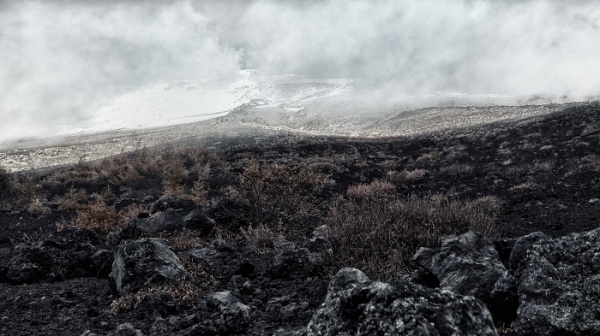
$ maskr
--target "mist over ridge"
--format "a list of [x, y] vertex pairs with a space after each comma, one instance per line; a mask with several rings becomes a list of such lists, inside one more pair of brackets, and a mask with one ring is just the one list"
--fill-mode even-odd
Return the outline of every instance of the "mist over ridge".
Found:
[[114, 0], [101, 2], [65, 0], [25, 1], [0, 1], [0, 138], [53, 133], [58, 125], [67, 125], [89, 118], [116, 95], [164, 81], [198, 79], [209, 82], [226, 83], [235, 80], [240, 69], [253, 68], [269, 74], [296, 74], [316, 78], [358, 78], [377, 93], [365, 98], [375, 105], [393, 96], [439, 90], [472, 94], [490, 94], [524, 96], [538, 94], [580, 96], [600, 94], [600, 57], [600, 7], [593, 1], [530, 0], [524, 1], [461, 0], [451, 1], [427, 0], [416, 1], [400, 0], [226, 1], [154, 1]]

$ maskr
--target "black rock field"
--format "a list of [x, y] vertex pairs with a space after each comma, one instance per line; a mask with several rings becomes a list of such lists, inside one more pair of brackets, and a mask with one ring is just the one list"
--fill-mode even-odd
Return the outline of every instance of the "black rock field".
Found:
[[[85, 138], [15, 144], [0, 154], [0, 335], [120, 335], [275, 335], [279, 336], [358, 335], [600, 335], [600, 102], [512, 107], [460, 107], [417, 110], [349, 126], [346, 133], [320, 129], [321, 121], [307, 119], [276, 125], [257, 114], [233, 112], [226, 117], [176, 128], [96, 135]], [[491, 110], [498, 117], [487, 120]]]

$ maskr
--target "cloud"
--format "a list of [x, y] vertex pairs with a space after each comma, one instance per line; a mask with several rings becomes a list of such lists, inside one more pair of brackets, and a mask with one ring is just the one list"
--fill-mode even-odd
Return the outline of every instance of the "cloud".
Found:
[[462, 0], [313, 0], [309, 1], [241, 0], [164, 1], [118, 0], [102, 1], [82, 0], [14, 1], [0, 0], [0, 133], [6, 134], [24, 125], [35, 133], [51, 130], [54, 125], [86, 118], [102, 100], [120, 90], [163, 80], [187, 78], [223, 78], [242, 68], [257, 68], [265, 72], [277, 74], [294, 73], [317, 77], [360, 77], [376, 86], [386, 87], [391, 92], [407, 93], [434, 90], [517, 95], [545, 94], [562, 95], [594, 95], [600, 90], [600, 77], [595, 75], [600, 67], [600, 9], [595, 1], [526, 0], [522, 1]]

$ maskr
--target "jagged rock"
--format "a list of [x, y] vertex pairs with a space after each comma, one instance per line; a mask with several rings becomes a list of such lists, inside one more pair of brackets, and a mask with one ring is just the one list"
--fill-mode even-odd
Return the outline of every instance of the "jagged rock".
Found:
[[171, 335], [173, 334], [167, 323], [164, 319], [160, 318], [158, 318], [152, 325], [150, 329], [150, 336], [166, 336]]
[[128, 240], [132, 240], [140, 238], [143, 232], [137, 227], [137, 219], [133, 220], [119, 230], [112, 232], [108, 234], [106, 239], [109, 246], [114, 247], [118, 245], [123, 241]]
[[170, 196], [163, 196], [152, 205], [151, 210], [152, 213], [161, 212], [166, 212], [181, 211], [190, 210], [196, 206], [194, 202], [190, 200], [186, 199], [180, 198], [176, 196], [168, 195]]
[[233, 292], [239, 295], [251, 295], [255, 290], [250, 280], [240, 275], [233, 275], [229, 282], [229, 287], [232, 288]]
[[140, 218], [135, 220], [135, 226], [140, 230], [144, 232], [161, 232], [166, 231], [170, 232], [183, 229], [183, 222], [180, 214], [175, 212], [156, 212], [146, 218]]
[[187, 213], [180, 211], [161, 211], [155, 212], [148, 216], [134, 219], [131, 224], [135, 229], [133, 229], [129, 228], [129, 231], [125, 231], [120, 235], [136, 235], [135, 228], [136, 229], [142, 232], [161, 232], [165, 231], [170, 232], [183, 229], [188, 229], [201, 231], [201, 233], [205, 235], [209, 234], [216, 225], [214, 220], [210, 218], [203, 212], [197, 208]]
[[72, 228], [67, 228], [31, 246], [23, 245], [15, 247], [15, 253], [6, 266], [6, 279], [14, 284], [32, 283], [43, 280], [54, 281], [77, 277], [96, 276], [98, 272], [92, 259], [97, 250], [96, 245], [100, 244], [96, 235], [91, 231]]
[[501, 262], [498, 254], [492, 243], [475, 231], [470, 231], [462, 235], [456, 236], [449, 236], [440, 238], [440, 248], [420, 248], [412, 259], [439, 279], [440, 287], [446, 288], [460, 295], [471, 295], [485, 302], [490, 302], [491, 294], [496, 283], [507, 271]]
[[276, 297], [272, 298], [267, 302], [266, 307], [266, 312], [274, 319], [280, 321], [290, 321], [297, 320], [301, 316], [306, 313], [309, 305], [308, 301], [300, 300], [295, 300], [288, 296], [284, 296], [282, 297]]
[[287, 278], [306, 277], [314, 274], [319, 268], [319, 261], [317, 257], [306, 248], [299, 248], [294, 245], [296, 244], [286, 244], [281, 248], [280, 252], [275, 255], [270, 269], [271, 275], [275, 278]]
[[144, 335], [139, 329], [135, 329], [132, 324], [128, 323], [124, 323], [118, 325], [114, 333], [108, 334], [111, 336], [144, 336]]
[[[230, 291], [223, 291], [211, 294], [206, 303], [207, 307], [218, 310], [218, 313], [212, 323], [212, 327], [217, 329], [222, 333], [240, 333], [245, 332], [250, 324], [250, 308], [240, 301], [239, 297], [234, 293]], [[205, 329], [206, 325], [198, 325], [193, 328], [200, 330]]]
[[461, 296], [442, 289], [430, 289], [399, 279], [391, 283], [385, 283], [369, 280], [365, 274], [358, 270], [350, 268], [344, 268], [331, 280], [325, 301], [313, 316], [306, 330], [306, 336], [327, 335], [460, 335], [497, 335], [491, 315], [482, 302], [470, 296]]
[[212, 231], [216, 225], [216, 223], [214, 219], [208, 217], [204, 212], [197, 208], [196, 208], [183, 217], [183, 222], [186, 229], [198, 230], [204, 235], [208, 235]]
[[211, 248], [201, 248], [199, 249], [194, 249], [187, 252], [187, 256], [188, 255], [195, 261], [200, 263], [205, 271], [211, 273], [215, 272], [214, 267], [221, 254], [216, 250]]
[[528, 251], [530, 250], [535, 243], [545, 240], [550, 239], [546, 235], [540, 232], [534, 232], [527, 235], [520, 237], [515, 243], [511, 252], [509, 262], [511, 271], [515, 271], [518, 269], [523, 267], [526, 260]]
[[[517, 262], [524, 266], [515, 274], [518, 290], [518, 295], [520, 304], [515, 328], [516, 334], [535, 335], [600, 335], [600, 263], [600, 228], [589, 232], [573, 234], [555, 239], [540, 239], [529, 248], [524, 261]], [[517, 255], [524, 256], [523, 252]]]
[[151, 238], [145, 238], [133, 241], [127, 241], [119, 245], [114, 252], [114, 260], [110, 277], [115, 287], [120, 294], [125, 294], [130, 292], [134, 292], [150, 284], [157, 284], [175, 281], [185, 276], [186, 272], [177, 255], [171, 251], [161, 239]]

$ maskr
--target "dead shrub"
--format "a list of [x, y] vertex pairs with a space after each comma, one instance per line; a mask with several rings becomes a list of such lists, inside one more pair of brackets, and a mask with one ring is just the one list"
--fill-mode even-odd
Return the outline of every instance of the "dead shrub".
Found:
[[337, 267], [348, 266], [356, 267], [377, 278], [388, 279], [397, 273], [407, 271], [408, 267], [406, 263], [420, 246], [433, 246], [441, 236], [463, 233], [471, 228], [491, 239], [496, 238], [499, 232], [495, 224], [495, 220], [500, 207], [500, 201], [494, 197], [485, 197], [471, 201], [462, 201], [450, 200], [443, 195], [435, 194], [423, 197], [412, 196], [402, 200], [395, 195], [387, 198], [372, 198], [357, 202], [345, 199], [332, 206], [327, 221], [331, 228], [334, 245], [334, 258], [338, 263]]
[[124, 226], [122, 213], [117, 211], [114, 206], [109, 206], [103, 199], [99, 198], [90, 204], [77, 211], [76, 215], [72, 222], [72, 226], [85, 229], [97, 231], [106, 234], [117, 229], [123, 225]]
[[282, 222], [286, 236], [294, 235], [304, 235], [309, 228], [305, 225], [306, 219], [317, 214], [319, 210], [316, 205], [317, 197], [327, 183], [327, 175], [315, 172], [310, 166], [293, 167], [275, 163], [262, 165], [255, 161], [251, 161], [239, 178], [239, 182], [236, 186], [229, 189], [226, 196], [236, 208], [228, 211], [236, 218], [239, 226], [233, 230], [237, 231], [240, 226], [264, 224], [272, 230], [277, 230], [277, 226]]
[[89, 197], [85, 190], [81, 189], [70, 188], [64, 196], [59, 196], [55, 197], [54, 201], [58, 204], [58, 211], [64, 211], [82, 209], [89, 200]]
[[35, 198], [27, 207], [27, 212], [32, 215], [39, 216], [43, 216], [48, 214], [52, 211], [49, 207], [45, 206], [43, 200], [42, 202], [39, 198]]

